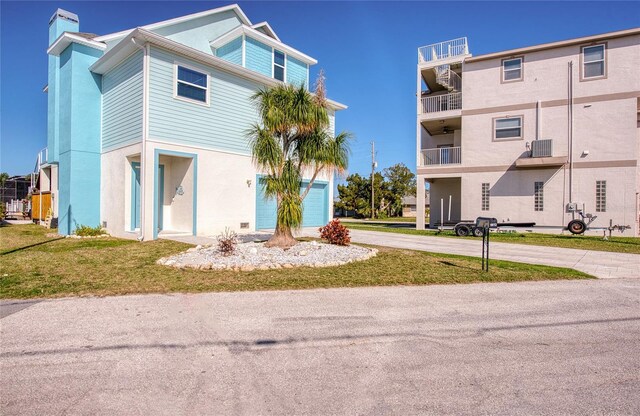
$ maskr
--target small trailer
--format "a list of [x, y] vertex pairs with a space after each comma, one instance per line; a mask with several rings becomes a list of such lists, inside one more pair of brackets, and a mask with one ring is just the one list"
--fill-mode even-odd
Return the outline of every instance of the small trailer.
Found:
[[[475, 221], [462, 221], [455, 224], [454, 229], [455, 234], [462, 237], [467, 236], [482, 237], [484, 231], [482, 227], [477, 226], [477, 220]], [[523, 227], [529, 227], [535, 225], [535, 223], [498, 223], [497, 218], [488, 219], [489, 223], [489, 227], [494, 229], [503, 226], [509, 226], [514, 227], [518, 226]]]

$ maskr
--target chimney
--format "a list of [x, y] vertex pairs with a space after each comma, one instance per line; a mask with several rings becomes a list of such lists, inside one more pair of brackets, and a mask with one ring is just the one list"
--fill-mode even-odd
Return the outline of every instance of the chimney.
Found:
[[77, 15], [62, 9], [58, 8], [49, 21], [49, 46], [55, 42], [62, 33], [67, 32], [79, 32], [79, 19]]

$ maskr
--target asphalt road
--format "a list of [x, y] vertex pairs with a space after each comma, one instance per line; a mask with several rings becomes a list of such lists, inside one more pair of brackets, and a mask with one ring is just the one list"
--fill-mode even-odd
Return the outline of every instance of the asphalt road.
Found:
[[0, 364], [0, 415], [187, 415], [200, 414], [223, 415], [333, 415], [496, 414], [513, 415], [608, 414], [625, 415], [640, 414], [640, 280], [605, 280], [350, 289], [186, 295], [161, 295], [65, 299], [26, 304], [8, 301], [2, 304]]

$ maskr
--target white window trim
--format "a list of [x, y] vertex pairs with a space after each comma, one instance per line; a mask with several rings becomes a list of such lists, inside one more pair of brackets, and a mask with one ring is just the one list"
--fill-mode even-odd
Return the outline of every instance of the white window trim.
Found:
[[[211, 76], [210, 72], [194, 66], [177, 61], [174, 61], [173, 88], [173, 98], [177, 100], [183, 101], [196, 104], [203, 106], [210, 107], [210, 90]], [[203, 87], [198, 85], [192, 84], [186, 81], [178, 80], [178, 67], [182, 67], [207, 75], [207, 85], [205, 91], [206, 91], [205, 95], [206, 101], [204, 102], [186, 97], [180, 96], [179, 97], [177, 88], [178, 82], [188, 85], [203, 89]]]
[[[279, 50], [275, 48], [272, 48], [272, 66], [271, 64], [272, 72], [271, 77], [276, 80], [281, 82], [285, 82], [286, 84], [287, 76], [287, 55], [285, 51]], [[275, 76], [275, 56], [276, 50], [284, 55], [284, 59], [283, 74], [283, 80], [281, 81], [276, 79]]]
[[[606, 44], [597, 44], [595, 45], [591, 45], [583, 46], [581, 51], [582, 57], [582, 79], [586, 80], [602, 78], [605, 78], [607, 73], [606, 50]], [[603, 72], [601, 75], [591, 76], [590, 77], [586, 76], [586, 65], [590, 63], [595, 63], [598, 62], [603, 62]], [[586, 62], [585, 50], [589, 48], [596, 48], [598, 47], [602, 48], [602, 54], [603, 58], [601, 59]]]
[[[524, 63], [523, 57], [513, 57], [515, 58], [510, 58], [502, 60], [502, 82], [505, 83], [521, 81], [523, 80], [523, 61]], [[505, 63], [511, 61], [516, 61], [514, 60], [518, 60], [520, 61], [520, 65], [518, 69], [506, 69], [505, 67]], [[506, 79], [505, 74], [508, 72], [518, 71], [517, 70], [521, 71], [520, 72], [520, 77], [518, 78], [510, 79]]]
[[[523, 116], [519, 115], [517, 116], [510, 116], [494, 118], [493, 121], [493, 141], [501, 141], [518, 140], [522, 140], [524, 135]], [[498, 130], [503, 130], [514, 129], [515, 127], [508, 127], [499, 128], [497, 127], [498, 121], [503, 120], [507, 120], [507, 119], [511, 120], [512, 119], [520, 119], [520, 125], [519, 127], [520, 131], [520, 135], [511, 137], [502, 138], [498, 138], [497, 135]]]

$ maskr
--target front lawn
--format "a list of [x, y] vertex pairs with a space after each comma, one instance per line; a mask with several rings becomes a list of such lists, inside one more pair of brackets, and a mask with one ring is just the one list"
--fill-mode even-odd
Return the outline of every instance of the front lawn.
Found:
[[[492, 233], [490, 237], [492, 242], [512, 243], [588, 250], [640, 254], [640, 238], [614, 236], [609, 240], [605, 240], [601, 237], [595, 236], [582, 236], [567, 234], [519, 233]], [[369, 224], [350, 222], [344, 222], [345, 226], [352, 229], [398, 233], [404, 234], [460, 238], [468, 238], [473, 239], [478, 237], [457, 237], [452, 230], [446, 230], [442, 232], [435, 230], [418, 230], [408, 227], [401, 227], [383, 223]]]
[[482, 272], [479, 258], [474, 258], [378, 247], [379, 255], [370, 260], [338, 267], [286, 269], [247, 272], [180, 270], [155, 264], [156, 259], [186, 250], [190, 245], [173, 241], [163, 240], [140, 243], [136, 241], [113, 238], [79, 239], [58, 239], [45, 236], [51, 231], [35, 225], [2, 225], [0, 229], [0, 298], [36, 298], [91, 295], [113, 295], [143, 293], [230, 291], [272, 290], [395, 285], [413, 285], [488, 282], [570, 279], [582, 279], [591, 277], [575, 270], [492, 260], [490, 272]]

